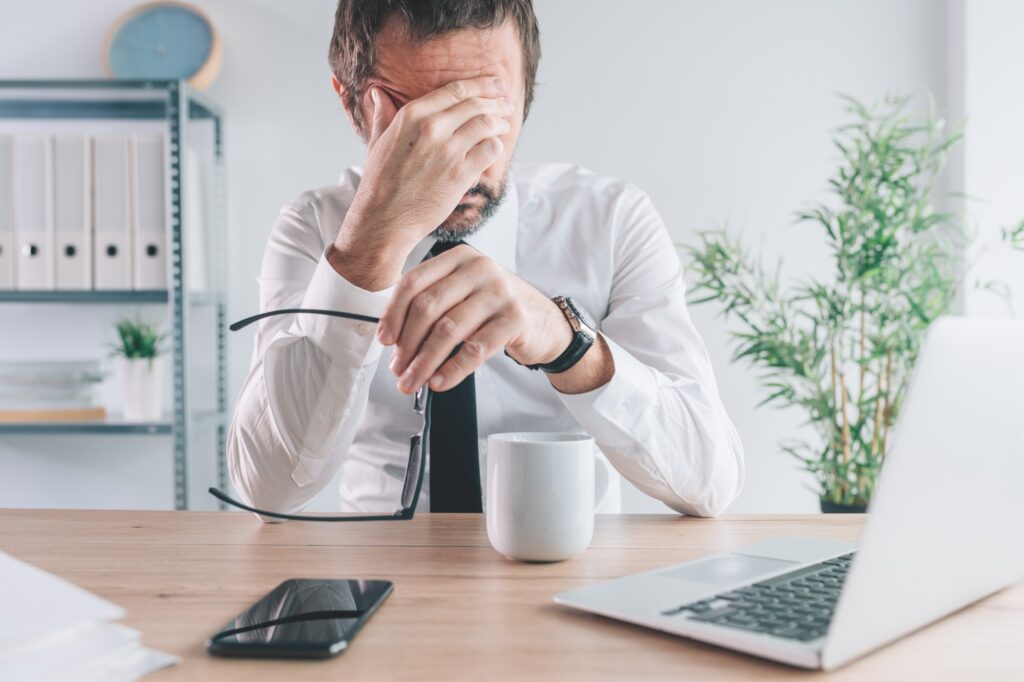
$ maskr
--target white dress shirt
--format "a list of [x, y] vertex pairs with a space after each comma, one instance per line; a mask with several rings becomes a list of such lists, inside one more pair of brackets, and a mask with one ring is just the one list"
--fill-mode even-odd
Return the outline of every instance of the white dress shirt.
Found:
[[[614, 375], [609, 383], [585, 394], [559, 393], [540, 371], [530, 371], [499, 352], [475, 372], [482, 475], [486, 470], [486, 435], [511, 431], [584, 431], [597, 441], [599, 511], [620, 511], [619, 473], [643, 491], [679, 512], [705, 516], [720, 513], [738, 495], [744, 476], [742, 444], [723, 407], [706, 350], [688, 314], [680, 262], [666, 228], [648, 197], [633, 185], [565, 164], [516, 164], [500, 210], [466, 242], [546, 294], [570, 296], [594, 316], [614, 358]], [[375, 340], [375, 324], [315, 315], [274, 316], [259, 323], [249, 375], [242, 387], [228, 438], [229, 471], [234, 487], [250, 505], [293, 514], [324, 488], [340, 469], [340, 510], [392, 513], [398, 509], [410, 438], [421, 426], [410, 397], [401, 393], [388, 367], [392, 350]], [[283, 207], [270, 236], [259, 280], [261, 310], [295, 307], [330, 309], [380, 316], [393, 290], [369, 292], [349, 283], [328, 264], [323, 252], [334, 240], [360, 180], [361, 168], [349, 168], [336, 185], [307, 192]], [[434, 242], [429, 236], [408, 256], [406, 270], [418, 264]], [[419, 509], [429, 510], [429, 462]]]

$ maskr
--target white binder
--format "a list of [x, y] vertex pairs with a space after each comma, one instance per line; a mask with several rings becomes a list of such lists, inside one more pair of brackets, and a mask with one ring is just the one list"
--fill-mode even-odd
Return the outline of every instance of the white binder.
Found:
[[133, 240], [134, 244], [133, 285], [135, 289], [164, 289], [168, 288], [167, 273], [168, 262], [167, 243], [167, 200], [166, 196], [164, 139], [163, 135], [136, 135], [132, 141], [133, 161]]
[[23, 290], [48, 290], [54, 287], [54, 241], [52, 217], [51, 156], [51, 140], [44, 136], [17, 135], [14, 142], [14, 215], [15, 237], [17, 248], [16, 287]]
[[57, 289], [92, 289], [92, 255], [91, 162], [89, 138], [78, 136], [57, 136], [53, 141], [53, 174], [55, 247], [55, 280]]
[[106, 135], [93, 138], [94, 274], [94, 288], [105, 290], [126, 290], [132, 287], [132, 266], [130, 183], [131, 179], [129, 137], [125, 135]]
[[0, 135], [0, 289], [5, 290], [13, 289], [15, 285], [15, 262], [14, 216], [13, 209], [14, 189], [13, 185], [14, 171], [13, 164], [14, 146], [13, 137]]

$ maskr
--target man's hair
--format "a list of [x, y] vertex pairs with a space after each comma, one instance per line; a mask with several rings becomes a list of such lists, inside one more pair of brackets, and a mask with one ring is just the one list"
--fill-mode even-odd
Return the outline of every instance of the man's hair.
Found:
[[329, 52], [329, 64], [335, 76], [345, 89], [345, 102], [358, 129], [364, 128], [359, 105], [367, 79], [374, 74], [377, 59], [376, 40], [388, 20], [396, 14], [402, 18], [411, 37], [422, 42], [451, 31], [466, 28], [486, 29], [498, 27], [510, 18], [517, 26], [522, 46], [525, 96], [524, 115], [528, 114], [533, 98], [536, 74], [541, 54], [539, 31], [531, 0], [339, 0]]

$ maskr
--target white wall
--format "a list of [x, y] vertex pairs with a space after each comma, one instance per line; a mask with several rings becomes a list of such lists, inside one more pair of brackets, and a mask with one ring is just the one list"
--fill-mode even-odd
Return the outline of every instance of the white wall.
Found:
[[1024, 315], [1024, 254], [1012, 252], [1001, 244], [1001, 229], [1018, 224], [1024, 217], [1024, 75], [1020, 72], [1024, 61], [1024, 43], [1020, 38], [1024, 20], [1024, 3], [1007, 0], [970, 0], [956, 6], [963, 14], [964, 32], [963, 55], [964, 107], [970, 122], [965, 135], [963, 168], [967, 211], [978, 238], [966, 259], [978, 278], [999, 280], [1009, 287], [1011, 309], [1003, 298], [974, 287], [966, 289], [965, 307], [968, 314], [993, 316]]
[[[945, 99], [945, 4], [928, 0], [726, 2], [649, 0], [642, 3], [584, 0], [536, 0], [544, 49], [536, 101], [518, 152], [521, 158], [577, 162], [599, 172], [626, 177], [650, 192], [677, 241], [690, 241], [694, 231], [729, 223], [753, 249], [763, 246], [769, 259], [786, 256], [791, 274], [829, 272], [824, 250], [813, 228], [791, 225], [794, 211], [822, 197], [836, 160], [828, 133], [844, 120], [835, 91], [871, 100], [888, 92], [935, 93], [941, 108]], [[225, 68], [210, 92], [227, 111], [230, 316], [239, 317], [257, 309], [255, 279], [266, 238], [279, 205], [307, 188], [333, 182], [341, 167], [361, 162], [362, 148], [330, 91], [325, 55], [333, 19], [333, 1], [202, 0], [225, 41]], [[792, 463], [776, 451], [776, 441], [802, 433], [800, 413], [753, 409], [760, 397], [748, 368], [731, 366], [723, 326], [708, 307], [693, 312], [710, 348], [723, 395], [746, 444], [749, 481], [734, 511], [813, 511], [817, 503]], [[0, 77], [102, 77], [98, 48], [106, 28], [133, 0], [19, 4], [16, 21], [0, 21]], [[41, 505], [102, 506], [103, 493], [82, 497], [73, 478], [58, 480], [56, 467], [47, 468], [47, 485], [42, 488], [32, 462], [42, 450], [48, 459], [61, 457], [61, 447], [22, 439], [0, 441], [0, 460], [18, 465], [17, 487], [31, 486]], [[242, 334], [231, 339], [231, 394], [240, 386], [249, 357], [249, 336]], [[81, 444], [76, 466], [118, 469], [97, 445]], [[659, 509], [634, 491], [625, 495], [630, 510]], [[0, 505], [14, 493], [0, 479]], [[329, 509], [331, 490], [317, 506]]]

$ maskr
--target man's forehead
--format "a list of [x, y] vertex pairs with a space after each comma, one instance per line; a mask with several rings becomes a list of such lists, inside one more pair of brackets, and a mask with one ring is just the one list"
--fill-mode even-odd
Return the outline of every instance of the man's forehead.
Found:
[[386, 24], [376, 43], [377, 61], [374, 75], [370, 81], [381, 85], [399, 97], [402, 102], [417, 98], [452, 81], [487, 75], [503, 76], [512, 81], [521, 75], [521, 48], [516, 27], [510, 21], [493, 29], [459, 29], [422, 41], [411, 38], [401, 20], [393, 19]]

